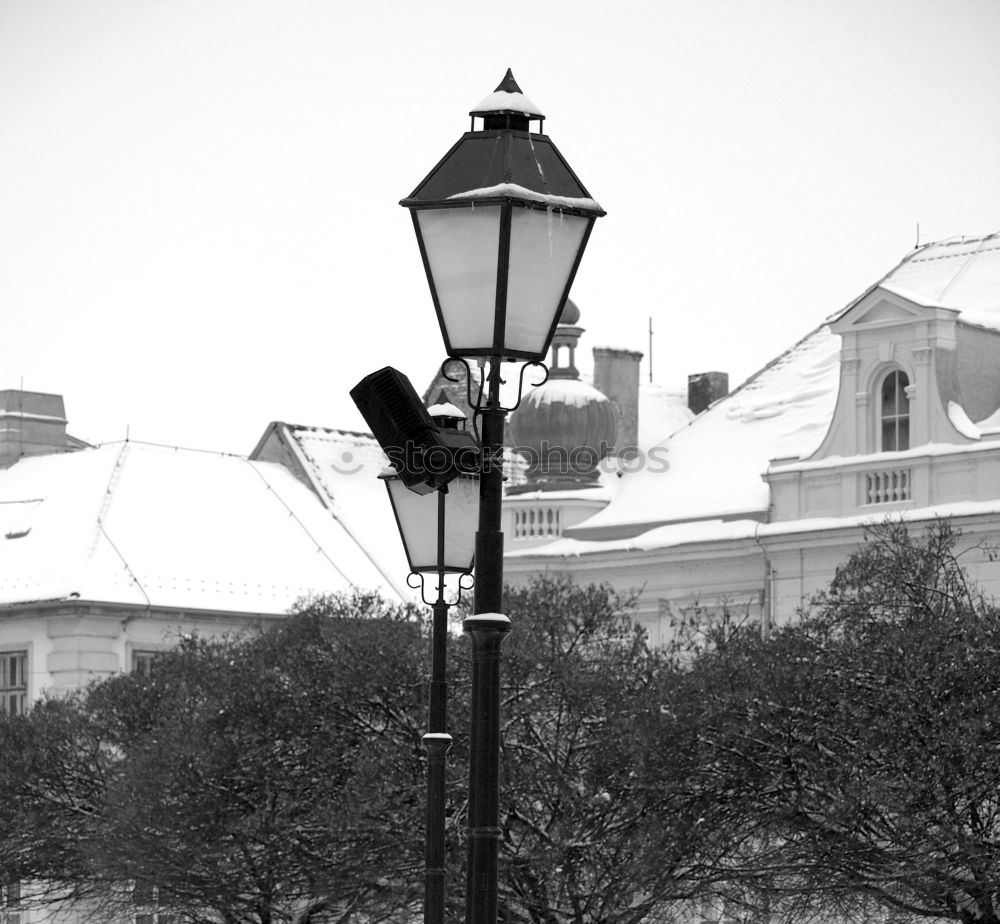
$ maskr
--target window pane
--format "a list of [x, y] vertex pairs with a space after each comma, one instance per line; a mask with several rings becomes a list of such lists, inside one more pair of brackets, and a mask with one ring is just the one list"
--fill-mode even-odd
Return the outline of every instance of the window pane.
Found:
[[881, 394], [882, 398], [881, 403], [881, 411], [883, 416], [888, 416], [896, 414], [897, 375], [899, 374], [894, 372], [886, 376], [882, 384]]
[[161, 655], [161, 652], [149, 651], [133, 651], [131, 668], [132, 672], [147, 677], [151, 675], [154, 660]]
[[896, 429], [892, 420], [883, 420], [882, 425], [882, 432], [881, 445], [882, 451], [896, 451]]
[[909, 383], [908, 377], [897, 369], [885, 376], [881, 384], [880, 424], [881, 442], [880, 447], [882, 451], [901, 451], [909, 448], [909, 400], [905, 391]]
[[0, 711], [10, 714], [23, 714], [27, 693], [27, 652], [9, 652], [0, 657]]

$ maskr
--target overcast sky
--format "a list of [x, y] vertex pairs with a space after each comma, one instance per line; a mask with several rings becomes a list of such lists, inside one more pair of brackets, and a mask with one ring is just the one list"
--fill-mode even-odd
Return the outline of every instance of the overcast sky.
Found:
[[663, 384], [682, 384], [689, 373], [721, 369], [737, 384], [876, 281], [920, 241], [1000, 231], [1000, 2], [996, 0], [511, 0], [483, 3], [472, 0], [0, 0], [0, 386], [64, 394], [72, 434], [92, 442], [130, 438], [246, 454], [271, 420], [363, 429], [347, 392], [364, 374], [391, 363], [423, 389], [444, 356], [408, 213], [398, 205], [469, 125], [468, 111], [512, 69], [523, 90], [546, 114], [545, 129], [608, 216], [598, 221], [574, 288], [584, 327], [583, 360], [597, 344], [648, 351], [648, 318], [653, 318], [653, 378]]

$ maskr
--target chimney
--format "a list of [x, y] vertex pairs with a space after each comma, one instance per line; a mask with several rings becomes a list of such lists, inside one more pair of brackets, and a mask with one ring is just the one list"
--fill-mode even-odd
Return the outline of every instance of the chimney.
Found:
[[67, 420], [62, 396], [16, 390], [0, 390], [0, 468], [8, 467], [23, 456], [67, 452], [70, 448], [66, 432]]
[[691, 412], [696, 415], [707, 409], [710, 405], [728, 394], [728, 374], [723, 372], [708, 372], [704, 373], [688, 375], [688, 407]]
[[630, 448], [634, 451], [638, 444], [638, 413], [640, 362], [643, 356], [641, 352], [596, 346], [593, 350], [594, 364], [594, 387], [609, 398], [616, 412], [618, 420], [615, 448], [617, 455]]

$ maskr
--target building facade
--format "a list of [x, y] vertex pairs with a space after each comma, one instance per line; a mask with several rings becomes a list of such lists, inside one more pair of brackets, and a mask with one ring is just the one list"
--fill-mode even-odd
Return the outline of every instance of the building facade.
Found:
[[[79, 688], [98, 678], [143, 666], [154, 654], [172, 646], [184, 633], [229, 634], [282, 617], [296, 601], [318, 595], [361, 589], [378, 589], [391, 598], [402, 599], [405, 592], [405, 558], [386, 566], [397, 549], [384, 549], [382, 561], [367, 550], [376, 545], [356, 524], [361, 515], [331, 508], [309, 482], [310, 473], [287, 462], [127, 442], [91, 447], [52, 440], [22, 447], [0, 471], [0, 709], [18, 712], [42, 694]], [[58, 396], [20, 395], [21, 405], [50, 406]], [[345, 454], [353, 444], [351, 434], [328, 430]]]
[[711, 401], [688, 424], [647, 448], [634, 467], [624, 468], [613, 496], [587, 517], [568, 522], [580, 492], [565, 501], [566, 526], [540, 543], [514, 534], [508, 541], [507, 577], [518, 581], [539, 570], [567, 571], [580, 581], [605, 580], [638, 593], [639, 617], [656, 641], [666, 641], [674, 621], [689, 613], [736, 607], [769, 624], [790, 620], [814, 592], [828, 585], [836, 568], [862, 540], [866, 526], [894, 516], [918, 525], [939, 517], [952, 517], [968, 549], [964, 562], [987, 591], [1000, 593], [1000, 567], [993, 552], [1000, 540], [1000, 234], [930, 243], [908, 254], [880, 280], [725, 397]]
[[[638, 596], [638, 616], [657, 643], [668, 640], [673, 622], [689, 612], [735, 607], [769, 624], [789, 620], [863, 539], [866, 525], [894, 516], [918, 524], [943, 515], [953, 518], [970, 550], [965, 563], [987, 590], [1000, 590], [1000, 567], [992, 550], [1000, 541], [1000, 234], [930, 243], [909, 253], [881, 279], [730, 393], [722, 373], [689, 375], [687, 391], [639, 382], [637, 351], [595, 348], [593, 382], [584, 382], [577, 368], [580, 310], [569, 301], [555, 337], [550, 381], [530, 393], [507, 427], [513, 465], [505, 499], [506, 577], [518, 582], [541, 570], [567, 572], [580, 581], [607, 581]], [[359, 587], [410, 600], [405, 559], [379, 475], [386, 460], [369, 434], [278, 422], [269, 424], [249, 459], [127, 442], [92, 448], [68, 435], [60, 397], [7, 390], [0, 400], [0, 707], [18, 710], [46, 690], [68, 689], [139, 664], [187, 631], [224, 632], [281, 617], [297, 598]], [[427, 389], [432, 399], [450, 382], [442, 377]]]

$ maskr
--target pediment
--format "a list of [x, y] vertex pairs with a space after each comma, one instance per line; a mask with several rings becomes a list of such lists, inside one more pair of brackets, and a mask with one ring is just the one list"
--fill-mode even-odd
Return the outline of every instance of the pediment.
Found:
[[857, 326], [873, 323], [904, 321], [909, 321], [917, 316], [917, 312], [906, 309], [886, 299], [882, 299], [874, 304], [865, 312], [852, 319], [852, 325]]
[[841, 316], [832, 327], [837, 332], [871, 326], [892, 326], [926, 318], [927, 309], [895, 293], [877, 288], [861, 299]]

